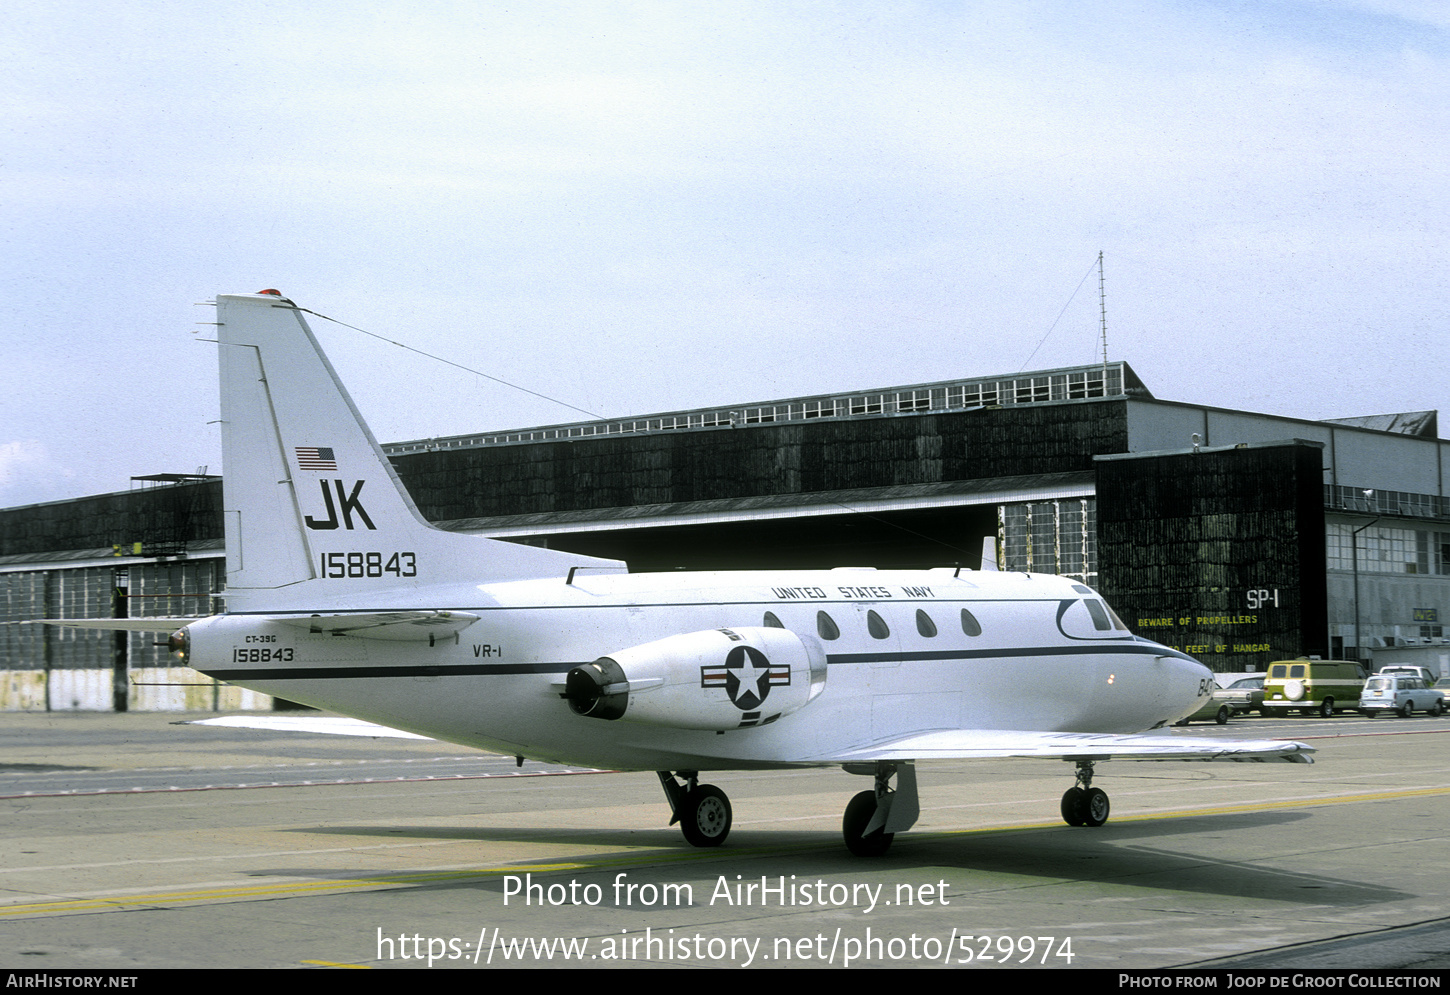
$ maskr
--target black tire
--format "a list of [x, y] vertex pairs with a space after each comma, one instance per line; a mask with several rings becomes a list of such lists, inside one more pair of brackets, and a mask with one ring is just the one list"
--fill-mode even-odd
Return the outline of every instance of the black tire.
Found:
[[680, 814], [681, 829], [686, 840], [694, 847], [715, 847], [721, 845], [728, 836], [732, 822], [732, 811], [728, 798], [723, 791], [712, 785], [700, 785], [685, 795]]
[[1329, 718], [1333, 716], [1334, 712], [1334, 703], [1332, 698], [1325, 698], [1321, 703], [1319, 710], [1320, 717]]
[[1215, 718], [1216, 724], [1223, 725], [1228, 722], [1233, 711], [1226, 705], [1222, 705], [1216, 714]]
[[1062, 817], [1069, 826], [1083, 826], [1085, 822], [1085, 798], [1086, 794], [1082, 788], [1074, 786], [1066, 791], [1062, 797], [1060, 809]]
[[1101, 826], [1107, 822], [1110, 814], [1110, 805], [1107, 793], [1096, 787], [1086, 790], [1083, 808], [1084, 825], [1091, 827]]
[[858, 793], [850, 800], [843, 816], [842, 831], [847, 848], [852, 854], [862, 857], [877, 857], [886, 854], [895, 836], [879, 829], [868, 835], [862, 834], [877, 810], [877, 800], [874, 791], [869, 790]]
[[1426, 714], [1433, 717], [1437, 717], [1443, 712], [1443, 701], [1436, 701], [1430, 708], [1426, 709]]
[[1413, 713], [1413, 702], [1408, 699], [1402, 707], [1397, 711], [1401, 718], [1410, 718]]

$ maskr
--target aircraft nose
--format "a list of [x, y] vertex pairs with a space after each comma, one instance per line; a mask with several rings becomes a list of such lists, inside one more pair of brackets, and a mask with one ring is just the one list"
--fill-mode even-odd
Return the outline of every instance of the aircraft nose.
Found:
[[1176, 685], [1183, 690], [1189, 713], [1197, 708], [1200, 701], [1205, 695], [1211, 694], [1215, 684], [1212, 671], [1203, 663], [1195, 659], [1183, 657], [1179, 657], [1174, 659], [1175, 667]]

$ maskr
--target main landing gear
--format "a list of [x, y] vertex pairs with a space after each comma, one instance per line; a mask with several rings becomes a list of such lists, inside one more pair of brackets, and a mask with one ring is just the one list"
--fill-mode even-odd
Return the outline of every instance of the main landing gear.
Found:
[[1109, 798], [1105, 792], [1091, 786], [1094, 764], [1093, 760], [1077, 760], [1077, 784], [1066, 791], [1061, 800], [1061, 813], [1065, 822], [1072, 826], [1100, 826], [1108, 821], [1110, 810]]
[[[852, 854], [863, 857], [876, 857], [886, 854], [897, 832], [908, 830], [920, 815], [914, 764], [908, 761], [898, 763], [878, 761], [873, 763], [846, 764], [842, 767], [849, 773], [874, 776], [875, 783], [872, 790], [860, 792], [851, 799], [843, 815], [842, 830], [845, 843]], [[893, 791], [888, 784], [894, 775], [897, 779], [897, 788]]]
[[[881, 856], [888, 850], [896, 833], [910, 829], [920, 815], [914, 764], [910, 761], [896, 762], [877, 761], [842, 765], [849, 773], [874, 776], [874, 789], [861, 792], [852, 798], [845, 811], [842, 826], [844, 839], [849, 850], [857, 856]], [[724, 843], [731, 827], [732, 811], [727, 795], [716, 786], [698, 783], [699, 771], [656, 772], [672, 810], [671, 826], [678, 822], [687, 841], [695, 847], [714, 847]], [[889, 787], [893, 776], [896, 780], [896, 789]]]
[[[732, 823], [732, 811], [727, 795], [715, 785], [698, 785], [698, 771], [658, 771], [658, 776], [672, 809], [671, 825], [678, 822], [687, 841], [695, 847], [713, 847], [721, 845], [727, 837]], [[686, 782], [682, 785], [677, 778], [683, 778]]]

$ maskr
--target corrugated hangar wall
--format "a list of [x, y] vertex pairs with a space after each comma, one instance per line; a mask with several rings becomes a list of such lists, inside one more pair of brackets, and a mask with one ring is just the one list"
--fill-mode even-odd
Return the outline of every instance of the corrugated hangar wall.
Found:
[[1124, 451], [1128, 442], [1124, 404], [1098, 401], [1012, 408], [699, 431], [625, 435], [574, 441], [442, 451], [396, 457], [394, 462], [423, 514], [432, 521], [791, 494], [1090, 470], [1094, 454]]
[[[424, 518], [435, 521], [614, 508], [755, 496], [769, 496], [1090, 470], [1094, 454], [1122, 452], [1128, 447], [1125, 405], [1118, 399], [955, 412], [613, 436], [570, 441], [441, 450], [395, 457], [393, 461]], [[185, 500], [191, 541], [221, 539], [221, 484], [209, 482], [0, 510], [0, 556], [97, 549], [136, 542], [176, 519]]]
[[1199, 657], [1217, 671], [1261, 670], [1269, 660], [1308, 654], [1328, 656], [1322, 444], [1299, 441], [1178, 453], [1110, 457], [1097, 460], [1099, 563], [1102, 593], [1134, 631]]
[[222, 494], [220, 480], [202, 483], [188, 483], [171, 487], [104, 494], [65, 501], [0, 510], [0, 556], [53, 553], [76, 550], [108, 549], [117, 544], [129, 545], [159, 534], [183, 533], [190, 542], [222, 539]]

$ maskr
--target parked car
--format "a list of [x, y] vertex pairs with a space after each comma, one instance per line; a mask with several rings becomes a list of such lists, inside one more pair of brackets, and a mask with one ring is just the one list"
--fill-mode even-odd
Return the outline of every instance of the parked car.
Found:
[[1329, 717], [1337, 710], [1354, 708], [1364, 687], [1365, 675], [1359, 665], [1351, 661], [1336, 661], [1297, 659], [1271, 662], [1264, 683], [1264, 698], [1260, 709], [1264, 715], [1283, 716], [1295, 711]]
[[1387, 665], [1375, 673], [1387, 676], [1406, 676], [1417, 677], [1425, 681], [1429, 685], [1434, 685], [1439, 676], [1426, 667], [1413, 665]]
[[1226, 678], [1232, 678], [1226, 686], [1226, 690], [1234, 695], [1232, 703], [1236, 714], [1245, 714], [1255, 711], [1260, 711], [1264, 697], [1264, 673], [1235, 675], [1233, 674], [1221, 675]]
[[1224, 689], [1216, 689], [1211, 697], [1205, 700], [1198, 710], [1192, 714], [1177, 721], [1174, 725], [1185, 726], [1193, 721], [1213, 719], [1220, 725], [1226, 724], [1235, 711], [1232, 698], [1228, 697], [1229, 692]]
[[1372, 717], [1390, 711], [1395, 711], [1402, 717], [1408, 717], [1418, 708], [1433, 716], [1440, 715], [1444, 708], [1444, 693], [1432, 687], [1421, 677], [1380, 673], [1369, 678], [1359, 700], [1359, 709], [1362, 714]]
[[1184, 726], [1193, 721], [1213, 719], [1219, 724], [1225, 724], [1234, 715], [1248, 713], [1257, 707], [1262, 698], [1263, 674], [1245, 674], [1224, 673], [1213, 675], [1218, 685], [1211, 698], [1206, 700], [1195, 713], [1174, 724]]

